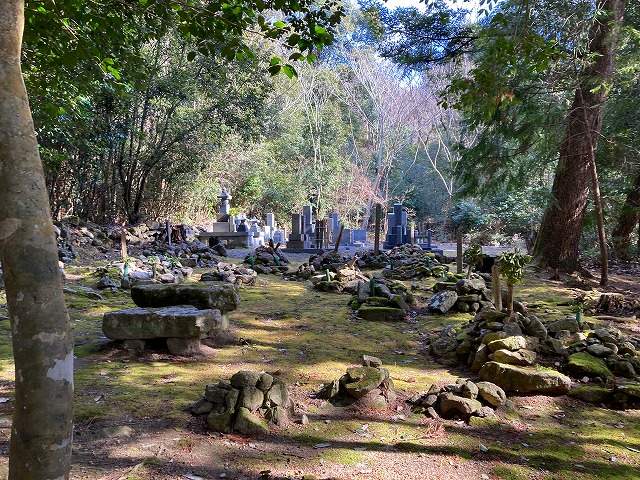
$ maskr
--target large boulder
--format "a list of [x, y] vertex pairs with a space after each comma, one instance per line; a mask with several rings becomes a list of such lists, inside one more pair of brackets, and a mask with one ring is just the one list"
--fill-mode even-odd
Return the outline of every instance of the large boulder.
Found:
[[517, 336], [511, 336], [500, 339], [494, 340], [488, 343], [489, 349], [493, 352], [500, 350], [505, 350], [516, 351], [522, 349], [529, 349], [531, 350], [538, 346], [539, 339], [535, 337], [526, 337], [519, 335]]
[[239, 305], [239, 297], [233, 285], [227, 284], [203, 282], [199, 284], [168, 284], [138, 285], [131, 288], [131, 298], [138, 307], [163, 307], [175, 305], [191, 305], [200, 309], [217, 309], [224, 313], [235, 310]]
[[115, 340], [166, 338], [201, 338], [215, 335], [221, 330], [226, 329], [228, 325], [226, 317], [221, 314], [220, 310], [214, 309], [199, 310], [191, 306], [177, 306], [164, 308], [136, 308], [110, 312], [105, 313], [103, 317], [102, 329], [106, 337]]
[[567, 318], [560, 319], [547, 324], [546, 328], [548, 333], [555, 333], [564, 330], [568, 331], [572, 333], [579, 332], [580, 328], [579, 322], [573, 317], [565, 317]]
[[467, 417], [479, 410], [482, 406], [480, 401], [473, 399], [461, 397], [449, 392], [439, 394], [440, 413], [445, 416], [448, 416], [455, 412], [464, 417]]
[[586, 376], [592, 379], [598, 377], [604, 380], [613, 378], [613, 375], [603, 360], [592, 355], [586, 352], [578, 352], [569, 356], [566, 368], [568, 372], [577, 377], [581, 377]]
[[500, 407], [506, 404], [506, 395], [503, 389], [497, 385], [491, 382], [483, 381], [485, 382], [478, 382], [476, 385], [478, 389], [478, 395], [483, 399], [490, 404], [495, 407]]
[[520, 367], [491, 361], [486, 363], [480, 370], [479, 375], [482, 380], [492, 382], [499, 386], [505, 390], [520, 393], [556, 394], [560, 395], [568, 393], [571, 387], [571, 383], [570, 378], [558, 372], [551, 370], [541, 370], [529, 367]]
[[441, 313], [446, 313], [454, 306], [458, 299], [458, 294], [454, 291], [447, 290], [443, 290], [435, 294], [430, 300], [428, 306], [430, 310], [435, 311]]
[[537, 356], [537, 354], [533, 351], [524, 349], [513, 351], [505, 349], [501, 349], [496, 351], [489, 356], [490, 359], [497, 362], [515, 365], [529, 366], [534, 364]]

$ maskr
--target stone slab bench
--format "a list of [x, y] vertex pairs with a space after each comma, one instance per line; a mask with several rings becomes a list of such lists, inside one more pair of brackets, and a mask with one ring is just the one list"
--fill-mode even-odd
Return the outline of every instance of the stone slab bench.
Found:
[[125, 341], [125, 348], [144, 349], [146, 339], [166, 338], [169, 351], [175, 355], [192, 355], [199, 352], [201, 339], [213, 337], [228, 327], [227, 317], [218, 309], [198, 309], [192, 306], [173, 306], [164, 308], [135, 308], [105, 313], [103, 317], [102, 329], [106, 337], [113, 340], [120, 340]]
[[131, 288], [131, 298], [138, 307], [163, 307], [179, 305], [191, 305], [199, 309], [219, 309], [223, 315], [238, 308], [240, 300], [234, 286], [230, 284], [202, 282], [196, 284], [167, 284], [139, 285]]

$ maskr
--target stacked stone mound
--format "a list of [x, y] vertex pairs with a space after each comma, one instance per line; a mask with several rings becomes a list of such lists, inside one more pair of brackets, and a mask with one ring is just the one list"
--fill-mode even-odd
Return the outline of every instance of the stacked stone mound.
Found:
[[367, 277], [355, 267], [349, 267], [347, 264], [340, 267], [335, 267], [336, 271], [330, 271], [312, 276], [310, 280], [316, 289], [327, 292], [343, 292], [351, 293], [356, 291], [357, 287], [360, 282], [369, 281]]
[[246, 256], [243, 261], [245, 265], [250, 265], [252, 269], [261, 274], [271, 274], [280, 275], [286, 272], [288, 268], [289, 261], [283, 253], [268, 245], [264, 245], [256, 248], [255, 252]]
[[172, 245], [168, 245], [166, 224], [152, 221], [124, 229], [111, 226], [101, 226], [88, 222], [84, 222], [76, 217], [68, 217], [60, 221], [54, 222], [57, 236], [59, 259], [66, 263], [77, 257], [77, 247], [87, 250], [92, 248], [101, 253], [115, 253], [120, 251], [122, 232], [126, 235], [128, 252], [129, 256], [140, 256], [147, 257], [164, 255], [177, 257], [184, 267], [208, 267], [217, 264], [215, 256], [221, 253], [214, 247], [210, 247], [195, 238], [198, 232], [188, 225], [177, 225], [172, 227]]
[[[321, 281], [324, 274], [326, 279], [327, 269], [330, 274], [335, 274], [349, 264], [352, 260], [338, 253], [330, 252], [324, 252], [319, 255], [312, 255], [307, 262], [300, 265], [296, 271], [290, 271], [286, 273], [287, 278], [294, 280], [310, 280], [315, 277]], [[351, 269], [356, 271], [355, 267]]]
[[161, 283], [180, 283], [193, 274], [193, 268], [184, 266], [176, 257], [170, 257], [162, 255], [148, 258], [144, 256], [140, 256], [139, 258], [129, 257], [127, 266], [128, 272], [125, 278], [124, 271], [125, 266], [124, 262], [113, 262], [109, 267], [113, 266], [118, 268], [121, 277], [118, 281], [106, 274], [102, 275], [96, 286], [98, 289], [102, 289], [116, 287], [127, 289], [137, 285], [149, 285]]
[[394, 282], [380, 277], [376, 277], [367, 281], [358, 281], [355, 291], [349, 301], [349, 305], [353, 310], [357, 310], [357, 315], [365, 320], [376, 321], [402, 321], [410, 311], [410, 304], [413, 303], [413, 295], [409, 292], [405, 286], [398, 282]]
[[[569, 377], [551, 369], [534, 367], [537, 363], [548, 364], [552, 361], [557, 363], [565, 373], [584, 383], [596, 383], [600, 389], [589, 386], [572, 390], [573, 395], [588, 401], [590, 396], [598, 403], [607, 403], [619, 407], [636, 404], [640, 396], [639, 376], [640, 368], [640, 338], [622, 335], [619, 329], [598, 327], [588, 322], [578, 322], [573, 316], [544, 322], [533, 315], [513, 314], [509, 317], [503, 312], [486, 309], [474, 317], [467, 326], [458, 329], [453, 325], [446, 325], [438, 335], [433, 335], [428, 342], [429, 353], [439, 362], [449, 366], [465, 364], [484, 379], [493, 381], [507, 391], [530, 393], [564, 394], [571, 390], [571, 381]], [[618, 377], [628, 379], [621, 382]]]
[[506, 392], [497, 385], [488, 381], [473, 382], [465, 379], [458, 379], [456, 383], [440, 387], [432, 385], [427, 392], [409, 400], [413, 405], [412, 410], [416, 413], [424, 413], [434, 419], [442, 417], [447, 418], [459, 418], [469, 422], [471, 417], [496, 418], [495, 409], [504, 406], [507, 402]]
[[142, 285], [131, 288], [132, 300], [139, 308], [108, 312], [103, 315], [102, 330], [107, 338], [122, 342], [124, 349], [143, 350], [147, 340], [158, 339], [165, 339], [169, 352], [174, 355], [191, 356], [201, 353], [201, 344], [212, 340], [229, 327], [227, 312], [234, 310], [239, 306], [239, 297], [233, 285], [208, 283], [199, 285], [192, 284]]
[[226, 282], [237, 285], [255, 285], [257, 280], [257, 272], [242, 265], [224, 262], [219, 262], [215, 267], [215, 268], [202, 274], [200, 280], [204, 282], [219, 281]]
[[363, 354], [362, 361], [362, 366], [348, 368], [346, 374], [324, 387], [319, 396], [328, 399], [331, 403], [362, 406], [378, 410], [385, 410], [396, 403], [397, 396], [395, 392], [393, 380], [389, 377], [389, 372], [386, 368], [382, 368], [382, 362], [379, 358]]
[[368, 282], [369, 278], [361, 272], [355, 264], [355, 259], [350, 260], [338, 253], [328, 252], [322, 253], [324, 254], [311, 256], [309, 262], [303, 264], [294, 272], [287, 272], [286, 278], [298, 280], [309, 280], [316, 289], [327, 292], [342, 292], [353, 293], [357, 290], [358, 282], [364, 281]]
[[267, 373], [256, 373], [249, 371], [240, 371], [233, 375], [229, 382], [220, 382], [216, 384], [210, 384], [205, 387], [204, 397], [188, 407], [193, 415], [206, 415], [206, 421], [208, 428], [214, 431], [225, 433], [237, 433], [250, 435], [264, 433], [269, 430], [269, 423], [282, 426], [288, 419], [288, 414], [292, 406], [285, 383], [281, 380]]
[[366, 251], [360, 252], [357, 259], [356, 264], [360, 269], [380, 269], [385, 267], [390, 264], [388, 253], [380, 251], [376, 256], [374, 249]]
[[440, 281], [435, 284], [433, 290], [437, 293], [429, 299], [428, 307], [432, 312], [439, 313], [446, 313], [452, 309], [457, 311], [466, 313], [470, 312], [474, 313], [489, 308], [493, 308], [491, 297], [491, 292], [487, 287], [486, 281], [483, 277], [474, 274], [471, 278], [467, 279], [466, 277], [460, 278], [454, 275], [448, 276], [444, 281]]
[[387, 253], [389, 260], [383, 271], [383, 275], [388, 278], [404, 280], [418, 280], [427, 277], [443, 277], [448, 271], [448, 266], [441, 264], [435, 253], [423, 249], [417, 245], [404, 245], [395, 247]]

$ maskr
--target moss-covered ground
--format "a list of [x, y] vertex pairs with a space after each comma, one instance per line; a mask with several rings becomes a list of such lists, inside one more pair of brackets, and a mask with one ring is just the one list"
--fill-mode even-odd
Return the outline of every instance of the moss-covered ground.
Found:
[[[241, 307], [230, 315], [231, 327], [208, 356], [194, 359], [171, 357], [161, 345], [152, 346], [140, 355], [120, 350], [101, 334], [101, 320], [103, 312], [133, 306], [127, 291], [95, 291], [97, 265], [67, 266], [66, 300], [76, 340], [75, 405], [75, 440], [72, 479], [282, 478], [316, 478], [417, 479], [431, 478], [544, 479], [640, 479], [640, 411], [610, 411], [566, 397], [512, 397], [514, 407], [499, 411], [500, 422], [477, 421], [471, 425], [453, 420], [435, 421], [411, 412], [405, 400], [428, 389], [432, 383], [445, 384], [471, 375], [468, 370], [441, 367], [424, 352], [424, 339], [447, 323], [463, 325], [472, 318], [470, 314], [428, 315], [425, 308], [434, 279], [406, 282], [414, 294], [416, 314], [401, 322], [366, 322], [354, 316], [347, 304], [349, 295], [317, 292], [305, 284], [265, 275], [266, 285], [241, 287]], [[309, 423], [293, 422], [258, 439], [207, 432], [203, 418], [193, 417], [183, 409], [203, 395], [205, 384], [227, 379], [238, 370], [268, 371], [286, 380], [299, 420], [304, 413]], [[324, 384], [342, 376], [348, 367], [357, 365], [362, 354], [378, 356], [389, 370], [399, 396], [397, 407], [383, 412], [332, 406], [316, 396]], [[573, 311], [571, 300], [577, 293], [558, 282], [548, 282], [531, 273], [515, 293], [539, 318], [557, 319]], [[0, 293], [0, 459], [6, 464], [13, 391], [12, 350], [4, 297]], [[631, 318], [628, 325], [617, 323], [618, 328], [634, 328]]]

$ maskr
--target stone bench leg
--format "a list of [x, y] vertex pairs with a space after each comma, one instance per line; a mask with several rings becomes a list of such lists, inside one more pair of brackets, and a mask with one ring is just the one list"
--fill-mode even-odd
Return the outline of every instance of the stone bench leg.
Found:
[[141, 339], [127, 339], [129, 340], [124, 340], [122, 344], [122, 348], [126, 350], [133, 350], [140, 351], [144, 350], [146, 344], [145, 340]]
[[174, 355], [187, 356], [191, 356], [199, 354], [201, 350], [201, 345], [200, 338], [167, 338], [167, 346], [170, 353]]

